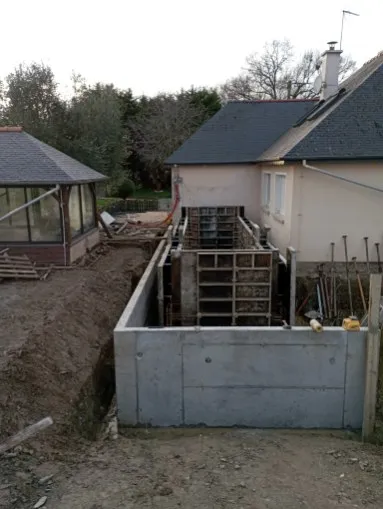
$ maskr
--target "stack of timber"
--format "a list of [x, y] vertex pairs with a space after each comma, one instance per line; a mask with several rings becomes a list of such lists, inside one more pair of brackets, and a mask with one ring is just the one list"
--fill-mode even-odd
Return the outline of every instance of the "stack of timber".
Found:
[[20, 256], [12, 256], [8, 255], [6, 251], [0, 252], [0, 279], [41, 279], [34, 265], [26, 255]]

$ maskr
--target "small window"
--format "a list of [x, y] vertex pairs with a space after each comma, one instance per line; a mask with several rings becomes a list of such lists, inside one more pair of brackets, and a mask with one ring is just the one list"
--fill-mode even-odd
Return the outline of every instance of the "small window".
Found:
[[285, 215], [285, 186], [286, 176], [281, 174], [276, 174], [275, 177], [275, 213], [279, 215]]
[[269, 173], [263, 173], [262, 176], [262, 206], [269, 208], [270, 204], [271, 190], [271, 174]]

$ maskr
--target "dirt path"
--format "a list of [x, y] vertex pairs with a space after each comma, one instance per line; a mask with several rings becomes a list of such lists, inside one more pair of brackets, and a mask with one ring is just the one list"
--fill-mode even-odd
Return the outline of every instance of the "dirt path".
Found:
[[[7, 457], [9, 475], [3, 483], [24, 483], [24, 505], [18, 500], [14, 500], [14, 507], [31, 507], [42, 496], [48, 497], [45, 507], [59, 509], [113, 509], [148, 508], [169, 509], [177, 508], [192, 509], [230, 508], [273, 509], [301, 509], [361, 508], [378, 509], [383, 508], [383, 450], [374, 446], [365, 446], [341, 433], [284, 432], [252, 430], [152, 430], [141, 432], [134, 438], [120, 437], [114, 441], [95, 442], [84, 455], [73, 454], [64, 461], [42, 462], [35, 456], [17, 464], [18, 470], [13, 473], [12, 465], [21, 459]], [[12, 507], [1, 504], [1, 493], [14, 490], [11, 486], [0, 491], [0, 507]], [[39, 485], [39, 478], [53, 474], [52, 478]]]

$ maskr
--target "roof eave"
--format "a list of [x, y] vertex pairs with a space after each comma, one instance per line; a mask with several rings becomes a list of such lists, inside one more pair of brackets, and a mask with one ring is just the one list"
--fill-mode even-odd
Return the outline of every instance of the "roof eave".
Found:
[[383, 160], [383, 154], [380, 156], [357, 156], [359, 157], [343, 155], [345, 156], [321, 156], [317, 155], [313, 156], [299, 156], [301, 157], [284, 156], [285, 160], [290, 162], [308, 160], [313, 161], [317, 160], [326, 161], [344, 161], [342, 160], [350, 161], [348, 160], [357, 161], [363, 161], [370, 160], [368, 161], [379, 160]]
[[83, 184], [103, 182], [110, 179], [108, 177], [104, 176], [97, 179], [71, 180], [73, 181], [19, 181], [21, 180], [15, 181], [0, 181], [0, 186], [15, 186], [19, 187], [32, 186], [44, 186], [69, 185], [79, 185]]
[[166, 166], [174, 167], [185, 166], [199, 166], [203, 165], [207, 166], [218, 165], [222, 165], [245, 164], [256, 164], [258, 161], [255, 159], [250, 159], [248, 160], [219, 161], [202, 161], [188, 162], [166, 163]]

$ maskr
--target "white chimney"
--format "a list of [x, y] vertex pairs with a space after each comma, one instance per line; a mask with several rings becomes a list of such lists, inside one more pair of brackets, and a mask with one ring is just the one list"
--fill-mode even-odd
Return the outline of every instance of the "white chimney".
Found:
[[340, 58], [342, 51], [335, 49], [336, 41], [332, 41], [328, 43], [330, 48], [322, 54], [321, 71], [322, 84], [321, 88], [320, 99], [324, 100], [338, 92], [338, 85], [340, 62]]

